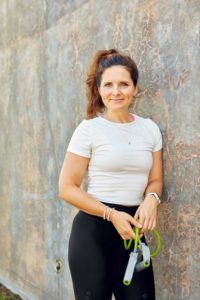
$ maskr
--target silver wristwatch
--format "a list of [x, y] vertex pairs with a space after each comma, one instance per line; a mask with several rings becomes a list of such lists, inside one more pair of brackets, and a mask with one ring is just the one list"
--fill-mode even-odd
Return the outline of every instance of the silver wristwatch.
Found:
[[159, 205], [161, 203], [161, 201], [158, 195], [156, 194], [158, 193], [152, 192], [149, 193], [145, 196], [152, 195], [153, 195], [158, 202]]

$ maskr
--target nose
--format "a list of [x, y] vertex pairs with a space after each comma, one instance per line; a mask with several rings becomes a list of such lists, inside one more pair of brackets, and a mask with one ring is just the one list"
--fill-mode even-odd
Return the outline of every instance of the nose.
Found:
[[114, 86], [112, 92], [113, 95], [117, 95], [120, 94], [120, 88], [118, 86]]

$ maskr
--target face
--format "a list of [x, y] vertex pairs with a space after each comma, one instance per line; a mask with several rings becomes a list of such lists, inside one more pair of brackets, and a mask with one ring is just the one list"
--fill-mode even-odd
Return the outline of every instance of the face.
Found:
[[122, 111], [127, 111], [132, 101], [132, 97], [136, 95], [137, 91], [137, 87], [134, 87], [133, 81], [132, 81], [130, 73], [122, 66], [112, 66], [114, 67], [107, 68], [102, 75], [101, 82], [99, 89], [99, 93], [106, 108], [111, 111], [121, 110]]

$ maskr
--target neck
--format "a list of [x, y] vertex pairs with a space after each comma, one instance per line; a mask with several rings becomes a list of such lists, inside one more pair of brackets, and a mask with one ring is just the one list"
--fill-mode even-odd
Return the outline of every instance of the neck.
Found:
[[110, 121], [116, 122], [119, 123], [125, 123], [132, 122], [133, 120], [132, 113], [131, 115], [128, 111], [124, 112], [118, 112], [106, 111], [104, 114], [104, 118]]

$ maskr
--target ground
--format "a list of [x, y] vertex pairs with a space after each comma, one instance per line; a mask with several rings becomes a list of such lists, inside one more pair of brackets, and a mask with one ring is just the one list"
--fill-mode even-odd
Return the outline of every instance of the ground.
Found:
[[24, 300], [18, 296], [10, 291], [0, 283], [0, 300]]

